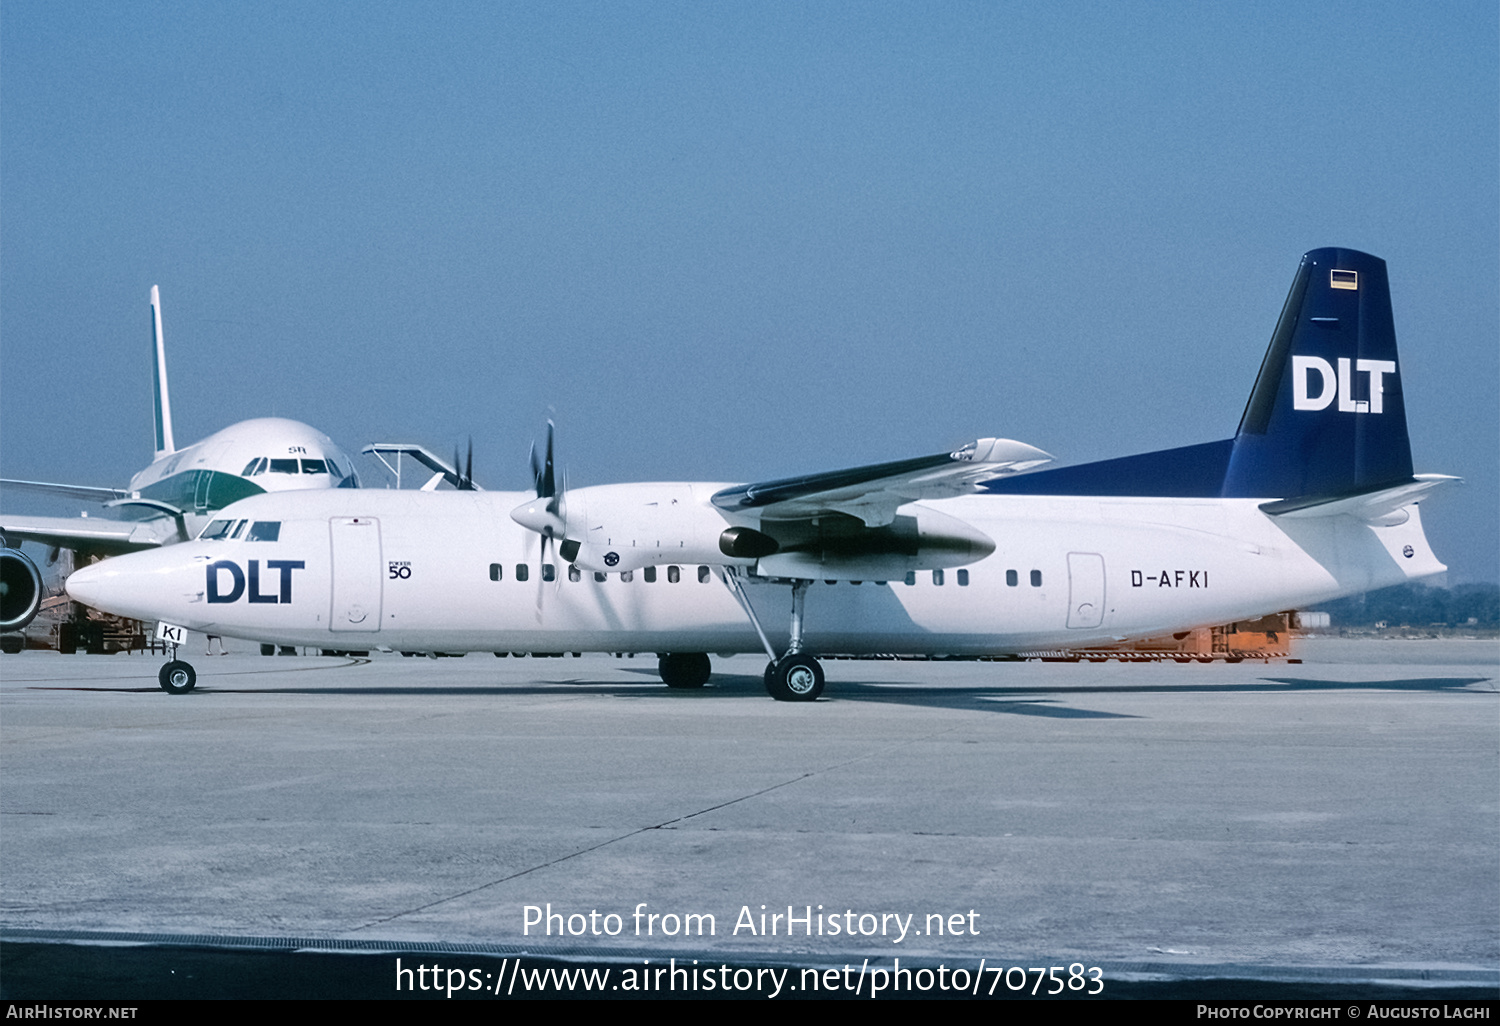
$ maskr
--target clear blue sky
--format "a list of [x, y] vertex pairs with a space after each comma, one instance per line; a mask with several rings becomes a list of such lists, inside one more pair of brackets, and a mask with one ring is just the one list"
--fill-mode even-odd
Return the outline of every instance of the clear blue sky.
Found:
[[446, 452], [472, 435], [482, 484], [525, 488], [527, 446], [552, 410], [571, 485], [635, 479], [749, 480], [927, 453], [982, 435], [1013, 436], [1075, 463], [1232, 435], [1301, 253], [1325, 245], [1365, 249], [1389, 261], [1416, 467], [1469, 480], [1425, 509], [1430, 537], [1455, 581], [1500, 579], [1500, 34], [1494, 2], [1418, 4], [163, 3], [4, 0], [0, 19], [0, 474], [117, 485], [150, 459], [148, 287], [161, 285], [178, 440], [185, 444], [238, 419], [274, 413], [311, 422], [351, 449], [376, 440], [415, 440]]

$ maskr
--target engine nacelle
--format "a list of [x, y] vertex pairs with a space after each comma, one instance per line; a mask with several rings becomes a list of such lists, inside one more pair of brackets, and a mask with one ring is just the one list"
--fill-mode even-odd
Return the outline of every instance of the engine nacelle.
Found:
[[17, 631], [23, 629], [33, 620], [40, 608], [44, 593], [43, 579], [39, 570], [31, 560], [18, 549], [6, 548], [0, 551], [0, 631]]
[[779, 541], [779, 550], [758, 559], [754, 573], [761, 576], [799, 579], [862, 580], [901, 579], [907, 572], [963, 566], [985, 558], [996, 549], [994, 540], [965, 521], [920, 505], [910, 505], [888, 525], [870, 529], [856, 517], [834, 514], [799, 522], [762, 522], [762, 530]]
[[567, 491], [563, 503], [567, 540], [559, 551], [582, 569], [601, 572], [623, 572], [651, 565], [737, 562], [749, 565], [754, 559], [730, 559], [720, 549], [719, 538], [726, 526], [724, 518], [705, 501], [715, 486], [696, 486], [685, 483], [646, 483], [594, 486]]

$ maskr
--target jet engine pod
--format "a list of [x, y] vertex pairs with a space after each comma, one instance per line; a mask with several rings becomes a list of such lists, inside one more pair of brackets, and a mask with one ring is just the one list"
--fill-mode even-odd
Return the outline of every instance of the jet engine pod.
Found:
[[23, 553], [17, 549], [6, 548], [0, 551], [0, 630], [11, 631], [21, 630], [31, 622], [39, 610], [44, 591], [41, 574], [33, 562]]

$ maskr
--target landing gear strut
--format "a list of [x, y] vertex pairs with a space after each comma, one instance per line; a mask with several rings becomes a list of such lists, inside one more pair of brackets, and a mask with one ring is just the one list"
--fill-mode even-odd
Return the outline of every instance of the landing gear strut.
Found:
[[779, 701], [815, 701], [823, 692], [825, 680], [821, 665], [814, 657], [802, 651], [803, 641], [805, 596], [811, 582], [807, 580], [792, 580], [792, 604], [789, 647], [786, 653], [778, 657], [769, 642], [733, 570], [726, 569], [724, 580], [750, 618], [771, 660], [765, 671], [764, 682], [768, 695]]

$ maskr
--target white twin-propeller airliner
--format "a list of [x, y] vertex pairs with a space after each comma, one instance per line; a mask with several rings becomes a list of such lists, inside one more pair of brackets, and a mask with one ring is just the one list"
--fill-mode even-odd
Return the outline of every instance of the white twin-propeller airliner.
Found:
[[[1442, 572], [1423, 534], [1416, 503], [1448, 476], [1413, 475], [1385, 263], [1355, 250], [1320, 249], [1304, 256], [1234, 438], [1068, 468], [1036, 471], [1050, 456], [1020, 442], [985, 437], [954, 452], [755, 484], [639, 483], [556, 489], [549, 442], [534, 493], [341, 491], [256, 495], [226, 506], [194, 542], [110, 559], [74, 573], [66, 588], [78, 600], [119, 614], [247, 639], [348, 650], [657, 652], [662, 679], [671, 687], [699, 687], [711, 675], [708, 653], [767, 652], [766, 688], [777, 700], [813, 701], [825, 686], [817, 653], [989, 655], [1094, 645], [1253, 618]], [[161, 669], [162, 688], [187, 692], [197, 680], [191, 665], [174, 660]]]

